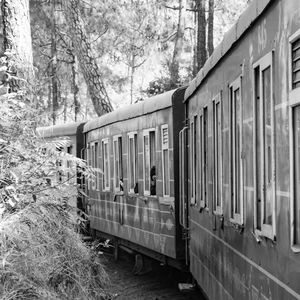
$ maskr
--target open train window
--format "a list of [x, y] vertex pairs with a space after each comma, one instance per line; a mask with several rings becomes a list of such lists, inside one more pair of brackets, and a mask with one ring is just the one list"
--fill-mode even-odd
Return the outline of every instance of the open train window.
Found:
[[292, 110], [291, 116], [292, 118], [292, 161], [291, 165], [293, 170], [292, 174], [294, 174], [293, 179], [293, 197], [291, 197], [292, 202], [291, 209], [291, 226], [292, 224], [291, 230], [292, 234], [291, 238], [292, 244], [293, 249], [300, 252], [300, 104], [299, 104], [291, 108]]
[[[87, 157], [87, 164], [90, 168], [91, 166], [91, 143], [88, 143], [87, 145], [87, 149], [86, 153]], [[89, 177], [86, 183], [87, 184], [87, 188], [89, 191], [92, 187], [92, 182], [90, 178]]]
[[198, 117], [196, 114], [194, 117], [193, 115], [190, 125], [190, 154], [191, 160], [190, 158], [191, 182], [191, 204], [196, 204], [198, 195], [197, 187], [198, 177], [199, 172], [198, 169], [199, 164], [198, 159], [199, 152], [198, 150], [199, 146], [198, 129], [199, 131], [198, 122]]
[[132, 133], [128, 133], [128, 181], [129, 193], [133, 193], [137, 194], [138, 192], [138, 156], [137, 137], [137, 133], [135, 132], [130, 132]]
[[109, 191], [110, 189], [110, 160], [109, 153], [110, 155], [109, 143], [109, 139], [107, 138], [102, 140], [102, 154], [103, 172], [103, 190], [105, 191]]
[[144, 190], [144, 194], [147, 195], [156, 195], [156, 148], [155, 133], [155, 129], [148, 129], [143, 131], [143, 168]]
[[124, 190], [123, 181], [123, 162], [122, 155], [123, 151], [122, 150], [122, 136], [118, 135], [113, 137], [113, 143], [114, 171], [114, 190], [117, 191], [122, 191]]
[[242, 166], [243, 168], [242, 159], [242, 104], [241, 81], [241, 77], [238, 77], [229, 87], [229, 95], [230, 103], [229, 101], [230, 123], [230, 170], [231, 178], [230, 182], [231, 192], [231, 221], [238, 224], [243, 225], [243, 209], [244, 205], [243, 200], [243, 175]]
[[290, 210], [291, 218], [290, 216], [291, 247], [294, 252], [300, 252], [300, 185], [299, 187], [300, 179], [300, 87], [300, 30], [299, 30], [289, 38], [290, 46], [290, 86], [289, 101], [290, 105], [289, 109], [290, 129], [290, 176], [291, 180], [290, 195]]
[[[72, 174], [71, 170], [72, 168], [72, 164], [69, 158], [67, 161], [67, 178], [69, 182], [69, 184], [72, 180]], [[68, 145], [70, 146], [67, 146], [67, 153], [71, 155], [73, 150], [72, 147], [73, 149], [72, 145]]]
[[96, 142], [94, 144], [94, 166], [93, 166], [95, 170], [95, 186], [96, 190], [100, 190], [100, 180], [99, 163], [99, 144], [100, 143]]
[[[63, 181], [63, 176], [62, 165], [63, 167], [62, 159], [58, 159], [56, 163], [56, 164], [58, 168], [57, 175], [57, 181], [60, 183], [64, 182]], [[57, 150], [58, 152], [62, 152], [63, 151], [63, 147], [58, 147]]]
[[98, 162], [99, 156], [99, 143], [97, 142], [90, 142], [88, 148], [88, 165], [93, 168], [94, 176], [93, 178], [89, 180], [89, 189], [95, 190], [99, 190], [100, 186], [100, 181], [99, 164], [99, 160]]
[[207, 193], [208, 187], [207, 164], [208, 158], [207, 160], [208, 150], [208, 108], [204, 107], [199, 116], [199, 138], [200, 142], [199, 149], [199, 189], [200, 203], [200, 207], [209, 209], [208, 208], [208, 202]]
[[254, 221], [255, 229], [259, 235], [263, 235], [274, 240], [275, 232], [275, 152], [274, 129], [274, 105], [272, 96], [273, 94], [273, 69], [272, 65], [273, 53], [270, 52], [253, 65], [254, 83], [254, 163], [254, 187], [255, 199]]
[[162, 166], [163, 192], [163, 196], [170, 196], [170, 180], [169, 161], [169, 142], [168, 125], [166, 124], [161, 126], [161, 132], [162, 152]]
[[214, 120], [213, 124], [214, 128], [213, 127], [214, 149], [214, 191], [213, 204], [214, 213], [219, 214], [223, 213], [222, 208], [223, 210], [222, 197], [222, 111], [221, 94], [218, 94], [213, 101], [213, 116]]

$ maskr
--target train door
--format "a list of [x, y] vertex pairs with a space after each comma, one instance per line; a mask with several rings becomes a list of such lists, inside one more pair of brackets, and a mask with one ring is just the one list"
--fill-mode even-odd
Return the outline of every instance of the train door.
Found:
[[187, 143], [188, 131], [187, 133], [188, 128], [184, 126], [184, 129], [180, 131], [179, 136], [179, 145], [180, 151], [179, 151], [180, 181], [179, 179], [180, 187], [180, 194], [179, 199], [180, 203], [180, 207], [179, 222], [182, 227], [183, 237], [185, 240], [185, 244], [186, 262], [188, 265], [188, 229], [189, 231], [188, 222], [188, 208], [187, 185], [188, 164], [187, 149]]

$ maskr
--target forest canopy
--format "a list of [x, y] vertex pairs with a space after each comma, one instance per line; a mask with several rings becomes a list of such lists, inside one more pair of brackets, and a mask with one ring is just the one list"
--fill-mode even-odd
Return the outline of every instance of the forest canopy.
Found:
[[38, 104], [45, 113], [42, 125], [84, 120], [110, 111], [121, 106], [143, 100], [150, 96], [188, 83], [197, 73], [217, 44], [221, 41], [224, 33], [233, 25], [250, 0], [140, 0], [122, 1], [108, 0], [104, 1], [96, 0], [54, 0], [48, 1], [30, 0], [30, 19], [34, 70], [35, 74], [35, 91], [38, 98]]

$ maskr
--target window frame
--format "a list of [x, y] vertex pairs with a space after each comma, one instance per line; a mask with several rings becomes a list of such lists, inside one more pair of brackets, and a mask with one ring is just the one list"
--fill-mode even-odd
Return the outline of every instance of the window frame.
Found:
[[[87, 143], [86, 154], [86, 160], [88, 168], [92, 167], [91, 166], [91, 142], [89, 142]], [[92, 186], [90, 177], [89, 175], [86, 181], [86, 185], [88, 190], [91, 190], [92, 188]]]
[[[242, 156], [243, 148], [243, 114], [242, 79], [242, 75], [239, 75], [229, 86], [229, 118], [230, 122], [229, 127], [230, 128], [229, 135], [230, 141], [229, 145], [230, 151], [230, 169], [229, 167], [230, 177], [230, 221], [239, 225], [243, 225], [244, 221], [244, 206], [243, 183], [243, 161]], [[239, 144], [239, 153], [236, 153], [236, 123], [233, 127], [233, 115], [236, 116], [236, 106], [231, 102], [235, 101], [234, 92], [239, 89], [240, 93], [240, 137], [238, 142]], [[236, 190], [236, 174], [237, 170], [236, 165], [236, 155], [240, 156], [239, 157], [239, 175], [240, 209], [240, 213], [235, 213], [236, 204], [238, 200], [235, 192]]]
[[[94, 161], [95, 165], [94, 165], [96, 176], [95, 181], [95, 190], [100, 191], [100, 169], [99, 162], [100, 164], [99, 157], [99, 153], [101, 149], [100, 148], [100, 143], [97, 141], [95, 141], [94, 144]], [[97, 146], [97, 152], [96, 149], [96, 144]]]
[[[74, 178], [74, 174], [73, 176], [71, 176], [71, 172], [70, 170], [72, 169], [73, 165], [69, 158], [67, 160], [67, 179], [69, 183], [73, 183], [75, 182]], [[72, 144], [70, 144], [66, 146], [66, 153], [70, 155], [73, 155], [73, 148], [74, 148]]]
[[[207, 194], [208, 190], [208, 134], [209, 120], [208, 107], [206, 104], [200, 111], [200, 116], [202, 116], [201, 133], [201, 142], [200, 149], [201, 147], [202, 171], [201, 177], [202, 179], [202, 188], [200, 202], [200, 207], [206, 209], [206, 211], [209, 211], [209, 206]], [[200, 123], [200, 117], [199, 119], [199, 125]]]
[[[110, 142], [109, 144], [110, 139], [109, 138], [105, 138], [101, 140], [102, 152], [103, 173], [103, 177], [102, 186], [103, 191], [110, 191], [111, 186], [110, 179]], [[105, 160], [105, 156], [104, 149], [105, 149], [104, 145], [107, 145], [107, 160], [108, 169], [107, 171], [108, 177], [106, 180], [105, 176], [106, 172]], [[105, 184], [108, 183], [108, 185]]]
[[179, 170], [180, 174], [179, 179], [179, 185], [180, 183], [179, 190], [180, 194], [179, 199], [179, 222], [183, 227], [187, 229], [188, 227], [188, 221], [187, 192], [187, 178], [188, 174], [187, 171], [188, 161], [187, 157], [188, 151], [187, 145], [188, 133], [188, 128], [186, 125], [179, 133]]
[[[163, 193], [163, 197], [170, 197], [171, 193], [170, 176], [170, 160], [169, 153], [170, 155], [169, 141], [169, 128], [168, 124], [165, 124], [161, 125], [161, 146], [162, 170], [162, 177]], [[165, 173], [164, 155], [164, 151], [167, 151], [167, 157], [169, 169], [169, 170], [166, 171], [169, 173], [169, 182], [165, 182]], [[166, 129], [167, 129], [168, 141], [165, 146], [163, 140], [163, 130]], [[167, 195], [166, 191], [165, 184], [168, 185], [168, 189], [169, 193]]]
[[95, 161], [95, 141], [94, 141], [90, 143], [90, 156], [91, 154], [90, 160], [91, 166], [95, 173], [95, 177], [92, 178], [91, 187], [92, 190], [96, 190], [96, 178]]
[[195, 185], [196, 178], [195, 177], [195, 172], [196, 168], [195, 163], [195, 143], [195, 117], [197, 115], [192, 115], [190, 119], [189, 126], [190, 130], [189, 131], [190, 135], [189, 140], [190, 141], [189, 143], [190, 171], [190, 179], [191, 177], [190, 184], [191, 194], [190, 203], [191, 205], [195, 205], [196, 204]]
[[[214, 97], [213, 101], [214, 111], [213, 109], [214, 115], [214, 120], [213, 124], [214, 128], [213, 134], [214, 134], [213, 138], [214, 142], [214, 175], [215, 173], [214, 180], [214, 195], [213, 199], [214, 203], [213, 206], [213, 210], [216, 215], [223, 215], [223, 199], [222, 194], [223, 180], [222, 175], [223, 169], [222, 165], [223, 159], [223, 152], [222, 145], [223, 139], [222, 135], [223, 135], [222, 129], [223, 123], [223, 108], [222, 101], [221, 92]], [[217, 105], [219, 105], [220, 115], [217, 119]], [[220, 203], [218, 206], [217, 200], [218, 194], [220, 190]], [[218, 130], [219, 135], [216, 134]], [[218, 164], [217, 166], [216, 161]], [[215, 146], [218, 145], [218, 147]]]
[[[113, 169], [114, 175], [113, 173], [114, 191], [116, 192], [120, 192], [120, 183], [121, 175], [123, 175], [123, 150], [122, 135], [116, 135], [114, 136], [113, 137]], [[116, 168], [118, 168], [118, 171], [119, 179], [117, 183], [116, 172]], [[119, 153], [116, 153], [115, 145], [115, 141], [117, 144], [117, 152]], [[122, 153], [120, 153], [120, 144], [121, 142], [121, 147]], [[124, 178], [122, 176], [122, 178], [124, 182]], [[120, 160], [121, 158], [121, 162]]]
[[128, 189], [128, 193], [131, 194], [139, 194], [134, 192], [134, 188], [135, 187], [131, 188], [131, 174], [130, 165], [131, 161], [130, 154], [130, 139], [133, 139], [134, 150], [133, 148], [134, 153], [133, 168], [133, 172], [134, 172], [133, 176], [134, 180], [134, 184], [133, 187], [138, 181], [137, 167], [138, 165], [138, 142], [137, 131], [135, 131], [127, 133], [127, 139], [128, 143], [127, 152], [128, 153], [127, 158], [127, 166], [128, 166], [127, 170], [128, 184], [127, 182]]
[[[150, 194], [151, 184], [151, 178], [150, 174], [151, 168], [151, 142], [150, 133], [153, 132], [154, 132], [155, 145], [154, 156], [155, 165], [157, 168], [156, 163], [156, 129], [154, 128], [151, 128], [143, 130], [143, 183], [144, 195], [149, 196], [150, 196], [151, 192]], [[146, 171], [145, 160], [146, 162], [145, 153], [145, 137], [148, 137], [148, 145], [149, 153], [147, 161], [149, 166], [149, 172], [148, 176], [149, 184], [149, 189], [146, 189]], [[152, 196], [157, 196], [155, 195], [151, 195]]]
[[199, 156], [198, 175], [198, 182], [199, 186], [198, 188], [199, 200], [200, 207], [203, 208], [205, 207], [204, 198], [204, 174], [203, 176], [204, 168], [204, 152], [203, 133], [204, 131], [203, 126], [204, 118], [203, 113], [203, 109], [200, 109], [198, 116], [199, 120], [198, 121], [199, 130], [198, 128], [199, 136]]
[[[275, 172], [276, 168], [275, 155], [275, 107], [273, 93], [273, 82], [274, 78], [273, 73], [274, 68], [273, 63], [273, 55], [274, 51], [272, 50], [265, 55], [253, 64], [252, 68], [253, 80], [253, 100], [254, 124], [253, 128], [254, 132], [253, 137], [253, 147], [254, 169], [254, 226], [255, 234], [259, 236], [264, 236], [274, 241], [276, 234], [276, 213], [275, 209], [276, 201], [276, 180]], [[271, 105], [270, 109], [271, 113], [271, 148], [272, 146], [271, 156], [272, 192], [272, 225], [263, 223], [265, 201], [263, 193], [262, 194], [260, 219], [261, 219], [260, 229], [258, 228], [257, 205], [257, 180], [259, 180], [262, 190], [264, 190], [265, 162], [265, 138], [266, 136], [263, 132], [262, 127], [265, 127], [264, 116], [265, 109], [264, 106], [262, 75], [263, 71], [267, 69], [270, 66], [270, 101]], [[257, 178], [257, 156], [256, 152], [257, 126], [256, 106], [255, 79], [255, 71], [259, 66], [259, 81], [260, 111], [259, 122], [261, 128], [259, 132], [262, 145], [261, 157], [261, 161], [260, 163], [263, 167], [262, 173], [259, 179]]]
[[291, 177], [290, 184], [290, 246], [293, 252], [298, 253], [300, 252], [300, 244], [295, 243], [295, 214], [294, 210], [295, 206], [295, 178], [296, 180], [295, 172], [295, 168], [294, 135], [294, 125], [293, 127], [294, 119], [293, 112], [294, 108], [300, 105], [300, 87], [296, 88], [292, 88], [292, 43], [296, 41], [296, 40], [300, 38], [300, 29], [289, 37], [289, 55], [288, 59], [289, 73], [289, 104], [288, 108], [289, 112], [289, 136], [290, 158], [290, 179]]

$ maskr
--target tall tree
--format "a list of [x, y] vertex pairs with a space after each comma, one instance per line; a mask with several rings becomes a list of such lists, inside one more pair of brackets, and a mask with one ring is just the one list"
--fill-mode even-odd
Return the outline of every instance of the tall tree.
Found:
[[211, 55], [214, 49], [214, 0], [209, 0], [208, 11], [208, 22], [207, 20], [208, 27], [207, 48], [209, 56]]
[[195, 5], [197, 20], [197, 28], [196, 49], [196, 65], [194, 65], [193, 72], [194, 75], [201, 69], [205, 62], [207, 58], [206, 41], [206, 22], [205, 9], [206, 5], [205, 4], [206, 0], [195, 0]]
[[50, 60], [51, 68], [51, 78], [52, 86], [51, 84], [52, 98], [52, 116], [53, 124], [56, 124], [57, 114], [59, 105], [58, 96], [58, 86], [57, 65], [57, 45], [56, 24], [56, 1], [52, 0], [51, 5], [51, 62]]
[[[7, 60], [7, 72], [8, 76], [12, 75], [30, 81], [33, 77], [33, 65], [30, 24], [29, 9], [29, 0], [2, 0], [1, 4], [1, 8], [3, 19], [4, 50]], [[21, 81], [17, 80], [10, 80], [9, 82], [11, 91], [17, 90]]]
[[62, 0], [62, 2], [70, 34], [71, 34], [74, 45], [74, 49], [75, 53], [78, 58], [80, 67], [83, 74], [96, 112], [98, 116], [102, 115], [113, 110], [111, 103], [102, 80], [98, 65], [97, 65], [94, 54], [91, 47], [91, 44], [88, 40], [84, 26], [84, 24], [80, 14], [79, 0]]
[[74, 119], [77, 123], [81, 105], [80, 104], [78, 93], [79, 93], [78, 72], [78, 61], [76, 55], [74, 55], [74, 48], [73, 46], [71, 53], [73, 59], [72, 62], [72, 84], [73, 96], [74, 114]]
[[171, 85], [175, 87], [178, 85], [179, 81], [179, 63], [183, 48], [184, 42], [185, 19], [186, 7], [186, 0], [179, 0], [178, 16], [178, 20], [176, 33], [174, 43], [174, 47], [172, 60], [169, 67], [170, 75]]

